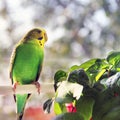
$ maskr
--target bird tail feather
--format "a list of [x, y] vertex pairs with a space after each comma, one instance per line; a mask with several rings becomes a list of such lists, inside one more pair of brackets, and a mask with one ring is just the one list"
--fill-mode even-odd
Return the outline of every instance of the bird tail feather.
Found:
[[28, 94], [21, 94], [23, 95], [19, 94], [16, 94], [16, 98], [17, 110], [17, 120], [22, 120], [24, 112], [24, 109], [28, 98]]

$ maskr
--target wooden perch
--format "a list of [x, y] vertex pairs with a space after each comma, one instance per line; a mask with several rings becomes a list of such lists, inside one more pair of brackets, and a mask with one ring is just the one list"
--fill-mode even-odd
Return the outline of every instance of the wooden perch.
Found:
[[[13, 90], [13, 86], [0, 86], [0, 94], [3, 95], [14, 94], [16, 94], [20, 93], [18, 94], [32, 93], [38, 93], [38, 90], [34, 84], [31, 84], [27, 85], [17, 85], [15, 92]], [[54, 88], [52, 83], [40, 83], [40, 92], [45, 93], [53, 93], [54, 92]]]

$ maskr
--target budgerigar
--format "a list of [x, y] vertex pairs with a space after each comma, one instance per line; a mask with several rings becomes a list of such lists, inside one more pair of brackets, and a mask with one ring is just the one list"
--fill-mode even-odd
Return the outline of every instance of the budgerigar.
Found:
[[[17, 84], [21, 85], [30, 84], [37, 82], [40, 75], [41, 69], [42, 69], [44, 54], [44, 45], [47, 40], [47, 36], [46, 31], [42, 28], [35, 28], [31, 30], [20, 40], [20, 41], [16, 46], [12, 54], [10, 65], [10, 77], [14, 86], [14, 89]], [[17, 118], [18, 120], [22, 120], [23, 115], [26, 102], [30, 95], [31, 94], [18, 94], [14, 95], [14, 96], [17, 106]]]

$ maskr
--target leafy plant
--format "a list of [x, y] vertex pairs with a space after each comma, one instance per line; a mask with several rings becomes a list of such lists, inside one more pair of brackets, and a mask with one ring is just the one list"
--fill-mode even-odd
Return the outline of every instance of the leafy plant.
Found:
[[60, 70], [55, 73], [54, 81], [55, 91], [56, 91], [54, 101], [54, 112], [55, 112], [57, 116], [55, 120], [103, 120], [119, 120], [120, 118], [119, 114], [120, 112], [120, 60], [120, 52], [114, 52], [116, 51], [109, 53], [107, 57], [103, 59], [97, 58], [92, 59], [85, 62], [80, 65], [75, 65], [73, 66], [67, 71]]

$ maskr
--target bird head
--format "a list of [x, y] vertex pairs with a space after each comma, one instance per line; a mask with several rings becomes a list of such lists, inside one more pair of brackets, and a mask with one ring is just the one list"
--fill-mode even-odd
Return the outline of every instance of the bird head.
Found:
[[47, 37], [46, 31], [42, 28], [35, 28], [31, 30], [25, 35], [25, 36], [23, 40], [23, 42], [33, 41], [34, 40], [40, 44], [40, 46], [44, 47], [44, 45], [48, 38]]

